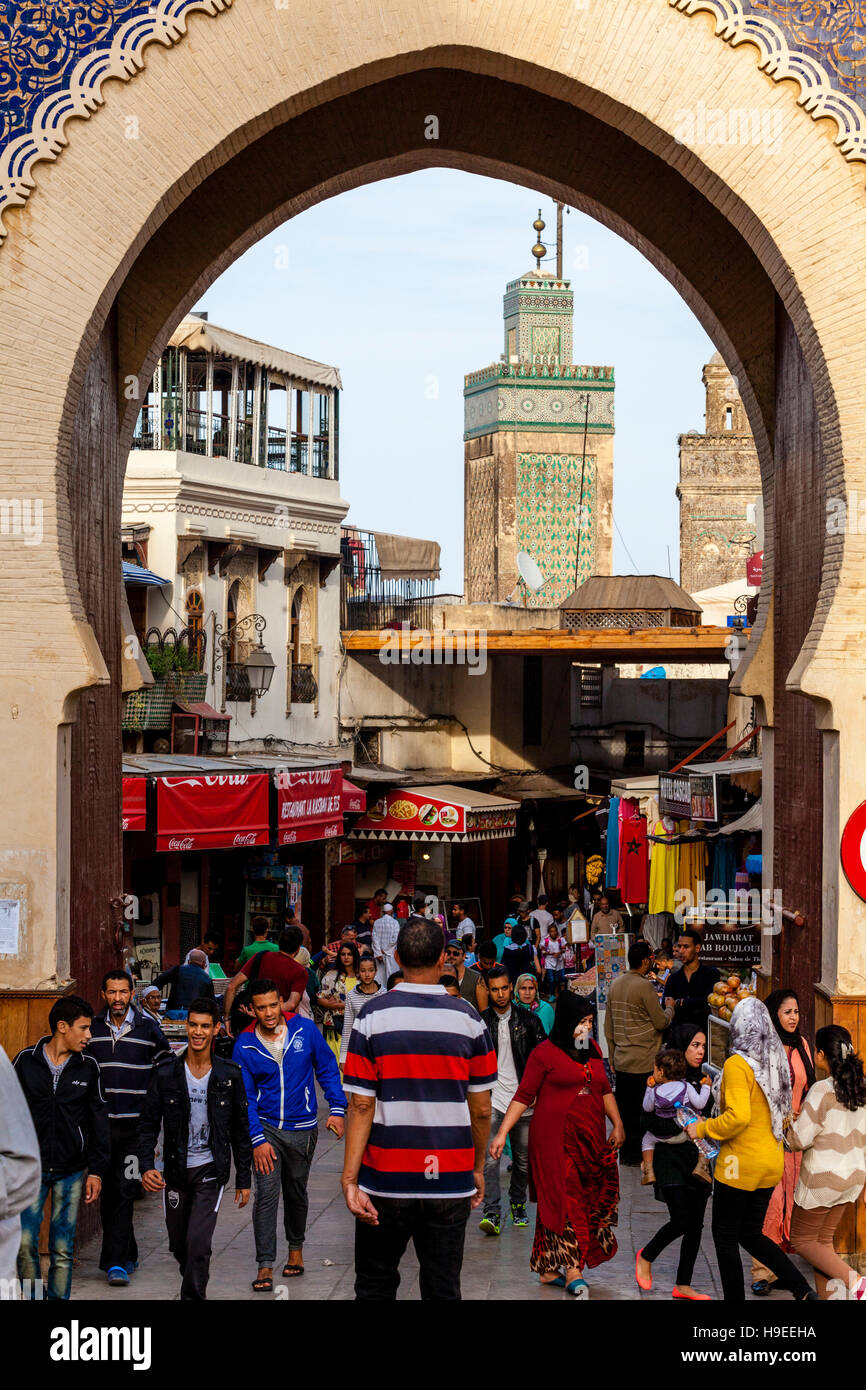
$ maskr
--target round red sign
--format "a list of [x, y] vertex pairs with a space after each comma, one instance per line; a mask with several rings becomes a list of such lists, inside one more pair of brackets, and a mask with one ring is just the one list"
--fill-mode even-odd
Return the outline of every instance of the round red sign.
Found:
[[842, 835], [840, 848], [842, 868], [853, 891], [866, 902], [866, 802], [862, 802], [855, 810], [848, 819]]

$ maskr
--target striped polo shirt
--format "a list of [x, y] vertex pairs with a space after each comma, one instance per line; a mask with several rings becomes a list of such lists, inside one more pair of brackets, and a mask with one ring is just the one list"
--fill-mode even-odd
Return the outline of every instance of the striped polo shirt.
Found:
[[474, 1195], [474, 1148], [467, 1094], [491, 1089], [497, 1078], [496, 1058], [486, 1025], [474, 1008], [463, 1000], [450, 996], [442, 986], [400, 982], [385, 996], [371, 997], [355, 1020], [350, 1037], [343, 1076], [343, 1091], [376, 1098], [374, 1120], [359, 1172], [359, 1187], [371, 1195], [396, 1198], [462, 1198]]
[[132, 1121], [140, 1117], [155, 1062], [171, 1054], [168, 1042], [158, 1023], [149, 1015], [130, 1007], [120, 1031], [112, 1028], [108, 1010], [92, 1018], [90, 1039], [85, 1052], [97, 1060], [103, 1090], [111, 1121]]

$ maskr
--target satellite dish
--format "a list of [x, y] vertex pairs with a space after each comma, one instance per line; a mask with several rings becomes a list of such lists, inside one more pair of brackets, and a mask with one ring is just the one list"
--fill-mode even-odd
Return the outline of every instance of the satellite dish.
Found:
[[520, 576], [527, 589], [536, 595], [548, 581], [543, 574], [535, 560], [525, 551], [517, 551], [517, 565]]

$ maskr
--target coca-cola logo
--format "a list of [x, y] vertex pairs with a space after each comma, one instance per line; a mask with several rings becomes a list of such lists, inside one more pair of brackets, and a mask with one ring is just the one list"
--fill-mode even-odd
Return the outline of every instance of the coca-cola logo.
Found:
[[342, 827], [339, 823], [325, 827], [323, 838], [330, 838], [341, 834]]
[[188, 850], [194, 847], [194, 837], [186, 837], [184, 838], [175, 838], [169, 839], [168, 844], [169, 850]]
[[257, 840], [257, 832], [251, 832], [244, 834], [235, 834], [233, 841], [234, 846], [254, 845]]
[[297, 831], [284, 831], [280, 837], [280, 842], [283, 844], [288, 844], [297, 842]]

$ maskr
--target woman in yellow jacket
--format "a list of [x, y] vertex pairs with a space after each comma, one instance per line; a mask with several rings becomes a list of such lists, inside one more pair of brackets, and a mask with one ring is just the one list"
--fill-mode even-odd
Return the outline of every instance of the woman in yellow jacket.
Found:
[[740, 1246], [774, 1273], [780, 1287], [789, 1289], [797, 1301], [814, 1300], [818, 1296], [777, 1244], [764, 1234], [762, 1228], [771, 1196], [783, 1173], [783, 1128], [791, 1113], [792, 1096], [788, 1060], [765, 1005], [755, 998], [746, 998], [737, 1005], [730, 1020], [730, 1054], [724, 1065], [721, 1086], [721, 1111], [717, 1117], [689, 1125], [689, 1138], [706, 1137], [721, 1145], [714, 1176], [712, 1231], [725, 1301], [746, 1301]]

